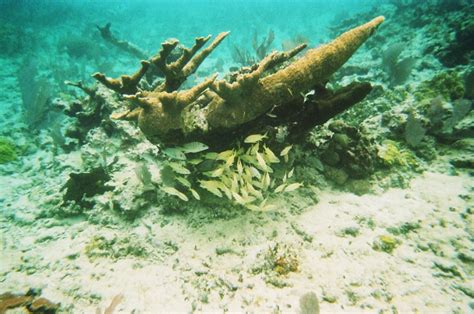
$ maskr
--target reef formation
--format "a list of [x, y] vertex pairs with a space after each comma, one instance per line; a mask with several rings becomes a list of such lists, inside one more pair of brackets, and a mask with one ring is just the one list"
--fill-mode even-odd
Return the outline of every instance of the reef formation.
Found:
[[[141, 68], [131, 76], [123, 75], [119, 79], [108, 78], [102, 73], [95, 73], [93, 77], [110, 89], [122, 95], [127, 101], [129, 108], [124, 112], [112, 114], [112, 118], [126, 120], [137, 121], [140, 129], [151, 142], [179, 144], [197, 140], [204, 142], [210, 145], [221, 143], [224, 135], [230, 139], [252, 132], [268, 131], [268, 127], [286, 126], [290, 136], [295, 139], [316, 125], [322, 124], [334, 116], [362, 100], [373, 89], [368, 82], [354, 82], [337, 90], [333, 91], [325, 87], [329, 77], [337, 71], [374, 32], [385, 18], [380, 16], [371, 21], [347, 31], [328, 44], [307, 51], [305, 55], [294, 61], [288, 61], [307, 47], [305, 43], [285, 52], [272, 52], [256, 65], [243, 68], [224, 79], [218, 80], [217, 74], [186, 90], [179, 90], [188, 77], [193, 74], [204, 60], [222, 41], [230, 33], [226, 32], [221, 33], [204, 49], [211, 36], [196, 38], [194, 46], [182, 49], [181, 57], [170, 63], [166, 61], [178, 44], [178, 40], [170, 40], [164, 43], [159, 53], [148, 60], [141, 61]], [[147, 72], [157, 70], [164, 74], [164, 81], [153, 87], [143, 82]], [[314, 89], [316, 96], [309, 98], [304, 95]]]

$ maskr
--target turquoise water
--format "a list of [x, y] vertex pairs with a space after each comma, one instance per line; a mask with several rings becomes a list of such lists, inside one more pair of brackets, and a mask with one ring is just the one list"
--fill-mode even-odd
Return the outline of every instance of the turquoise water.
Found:
[[231, 31], [231, 35], [220, 49], [215, 52], [218, 57], [230, 54], [229, 49], [235, 45], [250, 49], [253, 35], [255, 31], [262, 37], [272, 30], [276, 33], [272, 49], [281, 49], [281, 41], [300, 35], [309, 39], [315, 45], [329, 39], [326, 30], [335, 19], [345, 18], [362, 11], [371, 9], [371, 1], [210, 1], [180, 1], [1, 1], [1, 19], [18, 27], [32, 35], [33, 43], [28, 43], [29, 48], [53, 59], [61, 48], [61, 43], [56, 44], [57, 40], [65, 37], [72, 38], [80, 37], [89, 40], [90, 49], [102, 48], [99, 53], [111, 57], [117, 52], [96, 39], [98, 34], [94, 26], [112, 23], [112, 28], [123, 40], [127, 40], [152, 53], [159, 49], [160, 43], [170, 38], [178, 38], [183, 44], [190, 45], [197, 36], [215, 35], [223, 31]]
[[[474, 163], [474, 5], [469, 0], [332, 0], [274, 0], [78, 1], [0, 0], [0, 313], [173, 313], [468, 313], [473, 311]], [[42, 312], [34, 309], [37, 303], [45, 302]]]

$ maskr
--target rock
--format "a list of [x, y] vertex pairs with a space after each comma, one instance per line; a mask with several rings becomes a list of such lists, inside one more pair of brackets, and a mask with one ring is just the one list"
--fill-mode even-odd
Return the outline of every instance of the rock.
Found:
[[327, 167], [326, 169], [325, 176], [330, 180], [334, 182], [339, 185], [343, 185], [347, 180], [349, 176], [348, 175], [343, 169], [339, 169], [331, 167]]
[[340, 160], [340, 158], [337, 152], [331, 150], [327, 150], [321, 155], [322, 161], [331, 166], [334, 166], [338, 164]]
[[330, 303], [334, 303], [338, 300], [337, 299], [334, 295], [326, 294], [324, 295], [323, 295], [322, 299], [327, 302]]
[[453, 166], [457, 168], [461, 168], [474, 169], [474, 156], [466, 155], [458, 157], [457, 157], [450, 160], [450, 162]]
[[474, 152], [474, 138], [465, 138], [457, 141], [452, 144], [452, 148], [453, 147], [457, 149], [464, 150], [471, 152]]
[[440, 270], [444, 273], [449, 275], [458, 277], [462, 279], [464, 279], [464, 276], [455, 264], [449, 264], [445, 262], [439, 260], [434, 262], [434, 266]]
[[318, 314], [320, 313], [319, 302], [318, 298], [314, 292], [308, 292], [301, 297], [299, 302], [300, 306], [299, 313], [302, 314]]
[[56, 312], [59, 308], [59, 304], [54, 303], [46, 299], [41, 297], [36, 299], [28, 306], [28, 310], [32, 312], [33, 313], [38, 313], [51, 314], [56, 313]]
[[348, 190], [353, 193], [359, 196], [370, 193], [371, 191], [372, 186], [369, 180], [350, 180], [350, 181], [348, 185]]
[[470, 137], [474, 137], [474, 111], [470, 111], [470, 113], [461, 120], [454, 126], [453, 131], [453, 136], [457, 138]]

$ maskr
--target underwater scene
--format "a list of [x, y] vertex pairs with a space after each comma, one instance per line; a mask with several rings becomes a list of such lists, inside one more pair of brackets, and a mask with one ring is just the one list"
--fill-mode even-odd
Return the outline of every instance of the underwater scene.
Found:
[[259, 0], [0, 0], [0, 313], [472, 313], [474, 309], [474, 5], [473, 0]]

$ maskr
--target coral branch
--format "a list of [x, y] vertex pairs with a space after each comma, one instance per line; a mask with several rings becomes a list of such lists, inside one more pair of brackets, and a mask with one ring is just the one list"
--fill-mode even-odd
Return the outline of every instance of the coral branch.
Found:
[[79, 88], [89, 96], [92, 97], [94, 97], [96, 93], [96, 89], [91, 87], [86, 86], [82, 81], [73, 82], [71, 81], [65, 81], [64, 83], [67, 85]]
[[[198, 38], [192, 48], [183, 50], [183, 55], [173, 63], [167, 64], [166, 59], [177, 44], [176, 40], [164, 43], [158, 55], [150, 61], [165, 73], [165, 81], [152, 92], [141, 92], [127, 98], [138, 104], [137, 110], [120, 115], [124, 119], [137, 117], [139, 127], [150, 140], [178, 140], [212, 137], [223, 132], [231, 133], [243, 126], [259, 121], [270, 111], [288, 112], [279, 120], [283, 123], [292, 117], [297, 124], [293, 132], [302, 132], [317, 124], [323, 123], [338, 113], [364, 98], [371, 88], [369, 83], [354, 83], [335, 92], [330, 92], [324, 89], [324, 85], [332, 74], [337, 71], [374, 32], [377, 27], [384, 21], [384, 17], [378, 17], [369, 22], [346, 32], [331, 42], [315, 49], [311, 49], [302, 57], [285, 66], [286, 62], [304, 49], [306, 44], [301, 45], [287, 52], [274, 52], [264, 58], [259, 64], [252, 67], [249, 72], [240, 74], [231, 82], [221, 80], [214, 82], [215, 76], [189, 90], [177, 92], [182, 83], [195, 71], [202, 62], [220, 43], [227, 36], [228, 32], [219, 34], [210, 45], [199, 53], [196, 52], [206, 44], [210, 37]], [[306, 104], [301, 95], [313, 89], [320, 85], [318, 98]], [[120, 85], [123, 90], [123, 81], [103, 80], [113, 89]]]
[[151, 58], [151, 63], [157, 67], [159, 69], [166, 75], [170, 75], [172, 71], [168, 71], [168, 67], [167, 66], [166, 61], [168, 57], [176, 46], [180, 43], [176, 39], [172, 39], [162, 43], [162, 47], [158, 54], [155, 56]]
[[103, 84], [107, 87], [121, 94], [129, 95], [134, 94], [138, 92], [138, 85], [141, 79], [145, 74], [150, 64], [150, 62], [142, 60], [141, 63], [141, 68], [135, 73], [131, 76], [126, 75], [122, 75], [119, 79], [108, 78], [102, 73], [97, 72], [91, 76]]
[[371, 84], [366, 82], [354, 82], [335, 91], [328, 90], [322, 85], [317, 88], [313, 97], [308, 100], [297, 114], [292, 117], [291, 121], [296, 123], [290, 123], [289, 133], [295, 138], [299, 137], [302, 133], [308, 131], [316, 125], [320, 125], [326, 122], [331, 118], [364, 99], [369, 94], [372, 89]]
[[170, 92], [178, 89], [188, 76], [194, 73], [207, 56], [216, 48], [229, 33], [230, 32], [224, 32], [219, 34], [209, 46], [201, 51], [200, 53], [196, 54], [207, 42], [210, 38], [210, 35], [206, 37], [200, 37], [195, 40], [195, 45], [191, 48], [185, 48], [181, 57], [176, 61], [170, 64], [165, 63], [167, 58], [173, 49], [177, 46], [178, 42], [177, 40], [170, 41], [163, 44], [159, 54], [151, 59], [151, 62], [165, 74], [165, 82], [155, 88], [154, 92]]
[[143, 51], [139, 48], [129, 42], [117, 39], [112, 33], [110, 29], [111, 25], [111, 23], [107, 23], [104, 27], [101, 27], [97, 25], [96, 26], [100, 33], [102, 38], [106, 41], [123, 50], [136, 57], [140, 59], [147, 59], [147, 53]]
[[[214, 91], [223, 98], [228, 100], [233, 97], [241, 97], [242, 93], [241, 90], [251, 88], [256, 85], [257, 81], [262, 77], [265, 72], [290, 59], [307, 47], [305, 43], [287, 52], [274, 52], [263, 59], [259, 64], [256, 69], [249, 73], [244, 74], [237, 77], [236, 81], [232, 83], [229, 83], [222, 79], [213, 86]], [[232, 101], [236, 101], [239, 99], [235, 99]]]
[[207, 56], [221, 43], [230, 32], [223, 32], [219, 34], [218, 34], [214, 40], [208, 47], [204, 49], [197, 55], [188, 63], [184, 66], [182, 70], [184, 75], [188, 76], [194, 73]]
[[373, 33], [378, 26], [384, 21], [384, 17], [378, 17], [370, 22], [346, 32], [330, 43], [315, 49], [309, 50], [304, 56], [287, 67], [278, 71], [259, 80], [250, 93], [246, 93], [245, 100], [237, 105], [227, 105], [235, 99], [226, 99], [225, 105], [221, 102], [215, 102], [208, 112], [207, 120], [212, 128], [232, 128], [247, 122], [267, 112], [274, 106], [279, 106], [296, 100], [301, 97], [299, 93], [308, 91], [313, 87], [324, 82], [348, 60], [352, 55]]
[[181, 108], [183, 108], [191, 103], [196, 100], [201, 93], [212, 85], [217, 77], [217, 74], [216, 74], [201, 83], [188, 90], [179, 93], [178, 96], [178, 102]]
[[199, 50], [204, 46], [211, 37], [211, 35], [206, 36], [208, 37], [200, 37], [196, 38], [195, 43], [195, 44], [191, 49], [187, 48], [184, 48], [183, 51], [182, 55], [179, 59], [168, 66], [169, 70], [173, 72], [180, 71], [191, 59], [196, 53]]

